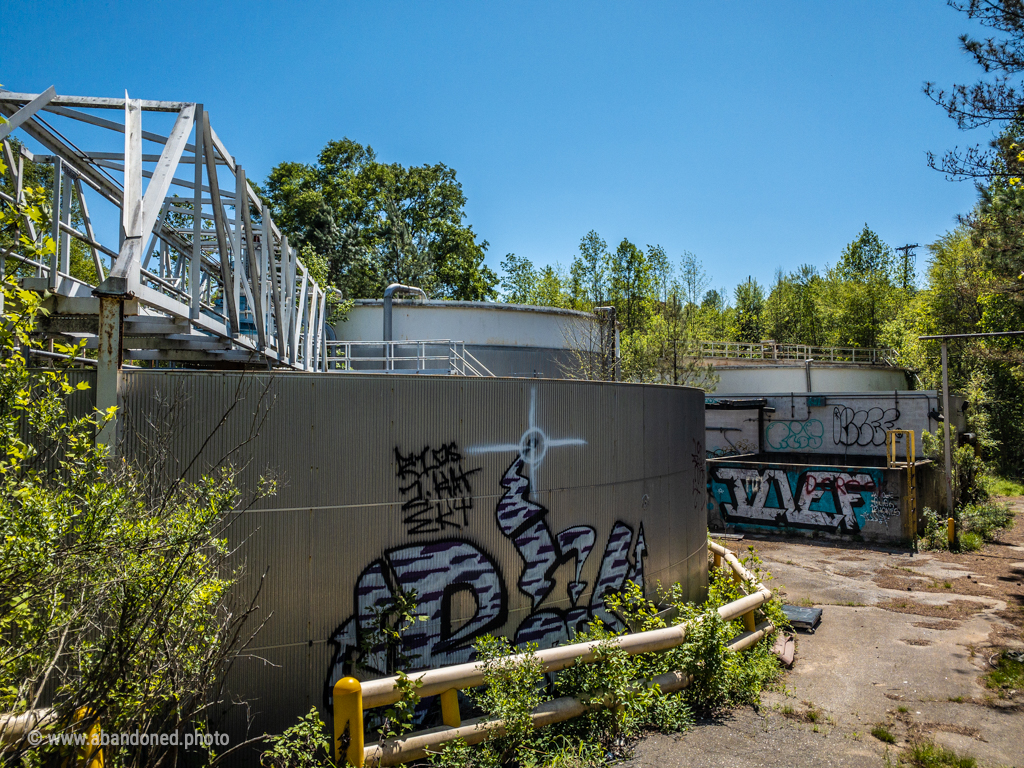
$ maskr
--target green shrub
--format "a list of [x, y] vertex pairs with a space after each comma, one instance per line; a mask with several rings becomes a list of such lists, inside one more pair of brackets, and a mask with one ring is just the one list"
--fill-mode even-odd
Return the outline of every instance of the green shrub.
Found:
[[976, 768], [977, 763], [974, 757], [962, 756], [951, 750], [946, 749], [929, 741], [914, 743], [900, 758], [900, 763], [919, 768]]
[[892, 733], [883, 725], [878, 725], [872, 728], [871, 733], [875, 738], [885, 743], [891, 744], [895, 744], [896, 740]]
[[948, 531], [946, 518], [940, 518], [936, 512], [928, 507], [924, 507], [922, 514], [924, 525], [924, 531], [919, 543], [920, 548], [927, 550], [948, 550]]
[[970, 532], [961, 533], [960, 540], [960, 551], [965, 552], [971, 552], [980, 550], [984, 544], [984, 540], [979, 534]]
[[959, 518], [962, 531], [976, 534], [982, 539], [988, 541], [992, 540], [996, 531], [1008, 527], [1013, 519], [1013, 513], [1008, 504], [988, 501], [990, 502], [966, 504], [959, 509]]
[[327, 730], [315, 707], [293, 726], [280, 735], [272, 736], [267, 739], [267, 747], [260, 757], [260, 764], [266, 768], [330, 768], [334, 765], [331, 741], [327, 734]]
[[[648, 631], [668, 626], [657, 608], [674, 608], [672, 624], [690, 623], [685, 642], [673, 650], [658, 653], [629, 655], [613, 641], [623, 633], [597, 619], [569, 642], [598, 641], [595, 663], [579, 664], [557, 673], [549, 691], [542, 688], [543, 673], [532, 647], [521, 658], [504, 638], [483, 637], [475, 645], [478, 658], [484, 662], [489, 685], [472, 696], [487, 717], [504, 719], [508, 725], [507, 735], [470, 748], [463, 742], [449, 744], [429, 758], [435, 766], [490, 768], [508, 765], [585, 766], [606, 764], [608, 755], [623, 757], [627, 742], [649, 728], [667, 732], [686, 730], [693, 722], [692, 710], [708, 711], [731, 705], [756, 701], [763, 689], [781, 676], [781, 668], [771, 649], [771, 637], [743, 652], [733, 652], [726, 646], [745, 630], [740, 620], [724, 622], [717, 609], [744, 594], [726, 572], [711, 572], [707, 601], [699, 607], [686, 602], [679, 584], [660, 594], [659, 605], [647, 599], [639, 586], [629, 581], [620, 593], [606, 596], [606, 609], [636, 631]], [[529, 712], [549, 696], [572, 697], [596, 706], [579, 717], [533, 732]], [[694, 676], [691, 685], [680, 692], [664, 693], [649, 681], [669, 671], [682, 671]], [[781, 631], [788, 626], [779, 601], [775, 598], [760, 609]], [[771, 580], [752, 550], [743, 562], [762, 584]]]

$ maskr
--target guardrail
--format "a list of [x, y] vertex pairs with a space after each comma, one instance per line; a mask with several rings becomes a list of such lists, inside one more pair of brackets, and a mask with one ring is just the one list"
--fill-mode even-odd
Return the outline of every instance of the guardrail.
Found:
[[466, 349], [464, 342], [444, 339], [392, 341], [326, 341], [325, 369], [330, 372], [357, 372], [376, 371], [494, 377], [492, 373]]
[[[37, 746], [31, 740], [31, 733], [49, 733], [57, 726], [57, 712], [51, 708], [40, 708], [17, 714], [0, 714], [0, 753], [14, 751], [27, 744], [31, 747]], [[81, 708], [76, 711], [72, 727], [80, 727], [85, 724], [85, 737], [81, 744], [66, 745], [74, 754], [74, 765], [78, 768], [103, 768], [102, 734], [99, 722], [95, 720], [90, 721], [92, 716], [87, 708]]]
[[[339, 765], [344, 760], [355, 767], [396, 765], [426, 757], [429, 751], [445, 743], [460, 739], [471, 745], [505, 734], [504, 722], [496, 719], [477, 718], [461, 722], [457, 691], [484, 685], [483, 663], [467, 663], [429, 670], [408, 676], [419, 683], [417, 692], [421, 697], [440, 695], [443, 725], [380, 743], [364, 744], [364, 710], [395, 704], [401, 699], [397, 676], [361, 682], [351, 677], [341, 678], [333, 688], [333, 705], [335, 756]], [[774, 625], [769, 620], [756, 625], [754, 611], [770, 599], [773, 594], [743, 566], [732, 552], [713, 542], [709, 542], [716, 568], [728, 564], [737, 585], [750, 587], [753, 592], [718, 609], [719, 614], [725, 622], [743, 617], [745, 629], [728, 647], [735, 652], [748, 648], [774, 631]], [[630, 655], [671, 650], [684, 642], [688, 627], [686, 623], [650, 631], [623, 635], [612, 641]], [[573, 666], [598, 661], [599, 640], [539, 650], [534, 656], [543, 664], [545, 673], [557, 672]], [[602, 701], [562, 697], [541, 704], [532, 712], [533, 726], [537, 728], [564, 721], [605, 706]], [[666, 673], [644, 683], [667, 693], [685, 689], [693, 677], [683, 670]], [[513, 661], [526, 659], [526, 655], [512, 656]]]
[[845, 362], [858, 364], [889, 365], [894, 366], [898, 365], [897, 353], [891, 348], [827, 347], [793, 344], [781, 344], [770, 342], [753, 343], [722, 341], [699, 341], [702, 356], [706, 358], [774, 360], [810, 360], [822, 362]]

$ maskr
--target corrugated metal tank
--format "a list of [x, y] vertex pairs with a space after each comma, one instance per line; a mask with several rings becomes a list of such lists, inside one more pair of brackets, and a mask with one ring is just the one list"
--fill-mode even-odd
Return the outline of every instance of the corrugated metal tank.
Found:
[[[590, 354], [599, 336], [597, 317], [589, 313], [558, 308], [488, 302], [396, 300], [393, 304], [393, 340], [398, 341], [444, 339], [464, 342], [467, 349], [497, 376], [552, 378], [564, 378], [578, 367], [578, 358], [581, 353]], [[380, 341], [383, 337], [383, 301], [379, 299], [358, 299], [344, 320], [333, 326], [337, 339], [351, 341]]]
[[[276, 476], [279, 491], [240, 514], [229, 533], [246, 567], [236, 595], [248, 602], [265, 576], [252, 626], [267, 622], [231, 675], [230, 694], [248, 700], [255, 719], [249, 733], [280, 732], [313, 705], [322, 705], [333, 681], [348, 673], [378, 603], [399, 591], [416, 592], [420, 611], [429, 617], [407, 633], [405, 650], [415, 668], [467, 661], [475, 636], [499, 632], [520, 641], [552, 645], [595, 616], [616, 622], [603, 611], [601, 596], [633, 579], [653, 597], [659, 584], [681, 583], [692, 600], [702, 599], [707, 583], [703, 391], [691, 388], [598, 382], [389, 375], [124, 371], [125, 451], [141, 457], [156, 444], [175, 458], [171, 472], [186, 470], [194, 478], [222, 463], [238, 467], [240, 484], [251, 491], [262, 474]], [[371, 670], [382, 661], [370, 655], [359, 664]]]

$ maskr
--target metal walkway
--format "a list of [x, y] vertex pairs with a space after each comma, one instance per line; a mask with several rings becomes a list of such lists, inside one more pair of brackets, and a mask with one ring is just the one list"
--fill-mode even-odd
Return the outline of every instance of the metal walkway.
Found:
[[[307, 371], [325, 370], [324, 323], [326, 306], [324, 290], [310, 275], [249, 184], [244, 170], [220, 141], [202, 104], [117, 98], [58, 96], [52, 87], [41, 95], [0, 91], [0, 111], [9, 121], [0, 127], [4, 159], [15, 194], [0, 197], [7, 205], [26, 203], [27, 163], [43, 163], [52, 167], [50, 231], [38, 231], [27, 216], [18, 235], [27, 237], [34, 248], [3, 249], [3, 255], [22, 263], [23, 287], [51, 293], [44, 332], [86, 339], [87, 348], [99, 349], [98, 367], [119, 368], [123, 360], [167, 361], [211, 367], [278, 366]], [[89, 253], [97, 279], [87, 282], [71, 276], [73, 250]], [[95, 235], [94, 222], [113, 219], [121, 222], [118, 243], [104, 242]], [[143, 127], [143, 115], [152, 116], [153, 124], [172, 122], [153, 113], [172, 113], [175, 119], [166, 136]], [[50, 236], [56, 248], [44, 261], [29, 257]], [[23, 144], [17, 149], [7, 138], [12, 132]]]

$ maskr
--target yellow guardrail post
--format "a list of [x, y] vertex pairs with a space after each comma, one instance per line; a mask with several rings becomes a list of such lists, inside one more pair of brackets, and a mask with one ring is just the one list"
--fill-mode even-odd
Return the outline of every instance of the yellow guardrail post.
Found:
[[744, 626], [745, 630], [749, 632], [753, 632], [756, 626], [755, 622], [755, 618], [754, 611], [752, 610], [743, 615]]
[[713, 552], [713, 564], [715, 569], [721, 569], [722, 560], [721, 555], [717, 552]]
[[951, 549], [954, 547], [955, 541], [955, 521], [953, 517], [949, 517], [947, 520], [947, 528], [948, 544]]
[[333, 708], [335, 759], [340, 766], [344, 758], [353, 768], [362, 768], [364, 759], [364, 728], [363, 721], [362, 688], [360, 682], [352, 677], [344, 677], [336, 683], [333, 690]]
[[447, 726], [456, 728], [461, 726], [461, 716], [459, 708], [458, 694], [458, 690], [453, 688], [446, 691], [440, 694], [440, 699], [442, 711], [442, 717], [443, 723]]
[[[81, 745], [77, 751], [75, 762], [76, 768], [103, 768], [103, 754], [101, 745], [102, 729], [97, 719], [89, 728], [86, 734], [85, 743]], [[79, 723], [88, 720], [91, 714], [89, 708], [79, 708], [75, 715], [75, 722]]]

